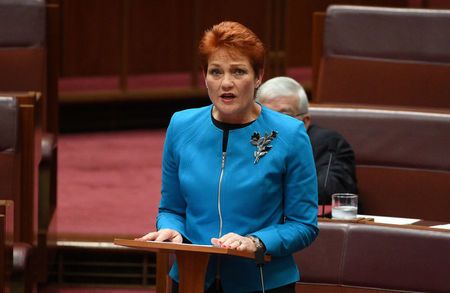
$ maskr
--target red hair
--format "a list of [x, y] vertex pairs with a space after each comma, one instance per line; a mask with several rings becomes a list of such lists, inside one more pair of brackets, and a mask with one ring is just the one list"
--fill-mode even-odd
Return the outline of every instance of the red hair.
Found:
[[264, 46], [260, 39], [249, 29], [243, 25], [237, 22], [225, 21], [213, 26], [213, 27], [205, 32], [199, 44], [199, 50], [201, 62], [201, 66], [206, 74], [209, 56], [220, 48], [225, 48], [235, 50], [248, 57], [257, 77], [264, 68], [265, 56], [265, 51]]

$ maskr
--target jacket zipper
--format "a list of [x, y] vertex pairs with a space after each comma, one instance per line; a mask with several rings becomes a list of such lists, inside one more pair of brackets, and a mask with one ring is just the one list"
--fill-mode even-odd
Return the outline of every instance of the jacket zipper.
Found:
[[219, 233], [218, 238], [222, 237], [222, 233], [223, 223], [221, 208], [221, 188], [224, 171], [225, 162], [226, 156], [226, 152], [222, 152], [221, 172], [220, 174], [218, 190], [218, 206], [219, 224]]

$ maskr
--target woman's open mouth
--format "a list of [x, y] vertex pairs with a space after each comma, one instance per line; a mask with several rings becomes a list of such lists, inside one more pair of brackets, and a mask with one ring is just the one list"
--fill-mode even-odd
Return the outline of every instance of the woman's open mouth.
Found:
[[236, 98], [236, 95], [235, 95], [231, 93], [225, 93], [221, 95], [220, 94], [221, 99], [225, 102], [229, 102]]

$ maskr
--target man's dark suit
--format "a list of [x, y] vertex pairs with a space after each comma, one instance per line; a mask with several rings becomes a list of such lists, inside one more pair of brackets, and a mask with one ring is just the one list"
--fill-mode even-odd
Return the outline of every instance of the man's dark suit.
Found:
[[335, 131], [311, 124], [307, 131], [311, 141], [317, 172], [318, 184], [319, 204], [331, 204], [331, 194], [338, 192], [342, 192], [357, 193], [357, 185], [355, 171], [355, 158], [354, 153], [351, 147], [344, 137]]

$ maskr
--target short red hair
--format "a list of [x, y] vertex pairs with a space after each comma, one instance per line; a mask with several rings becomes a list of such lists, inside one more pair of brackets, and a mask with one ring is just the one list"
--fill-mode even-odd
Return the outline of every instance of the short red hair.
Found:
[[263, 44], [261, 41], [250, 29], [239, 23], [230, 21], [225, 21], [213, 26], [210, 30], [206, 30], [199, 44], [199, 50], [201, 62], [201, 66], [206, 74], [208, 64], [208, 60], [211, 54], [220, 48], [227, 48], [236, 50], [249, 58], [254, 71], [257, 76], [263, 71], [265, 60], [265, 49]]

